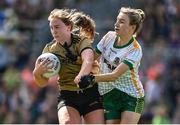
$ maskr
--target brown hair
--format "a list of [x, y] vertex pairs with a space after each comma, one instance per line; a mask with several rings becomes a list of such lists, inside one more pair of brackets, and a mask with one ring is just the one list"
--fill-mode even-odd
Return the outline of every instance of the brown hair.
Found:
[[72, 26], [71, 30], [72, 30], [78, 27], [80, 30], [79, 35], [85, 36], [86, 37], [92, 40], [94, 39], [95, 31], [95, 23], [93, 19], [88, 15], [87, 15], [82, 12], [78, 11], [74, 9], [54, 9], [50, 14], [48, 18], [49, 22], [52, 18], [58, 18], [62, 20], [65, 25], [70, 25]]
[[71, 15], [71, 19], [75, 26], [76, 27], [80, 28], [80, 35], [84, 35], [89, 38], [92, 39], [94, 39], [95, 31], [95, 23], [93, 19], [88, 15], [87, 15], [82, 12], [78, 11], [78, 12], [74, 10], [72, 14]]
[[142, 24], [145, 18], [145, 14], [143, 10], [139, 9], [133, 9], [129, 7], [123, 7], [120, 9], [120, 13], [121, 12], [128, 15], [130, 23], [130, 25], [135, 25], [136, 27], [134, 31], [134, 33], [135, 33], [139, 32], [142, 26]]
[[49, 22], [52, 18], [57, 18], [61, 19], [64, 24], [68, 26], [69, 25], [71, 25], [73, 28], [73, 23], [70, 19], [70, 10], [68, 9], [55, 9], [52, 11], [51, 12], [48, 18]]

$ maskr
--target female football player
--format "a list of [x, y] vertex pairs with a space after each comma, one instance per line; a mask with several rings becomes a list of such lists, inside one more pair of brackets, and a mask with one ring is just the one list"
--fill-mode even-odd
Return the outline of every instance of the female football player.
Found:
[[[73, 13], [68, 10], [60, 9], [54, 9], [50, 14], [48, 18], [51, 31], [53, 38], [52, 42], [46, 45], [42, 53], [48, 52], [53, 53], [60, 59], [61, 64], [61, 68], [59, 72], [59, 76], [58, 83], [59, 87], [58, 108], [58, 118], [60, 124], [80, 124], [82, 120], [81, 119], [82, 115], [85, 123], [90, 124], [104, 123], [104, 115], [101, 97], [99, 93], [97, 83], [82, 90], [78, 85], [79, 81], [82, 76], [86, 75], [91, 74], [94, 61], [94, 54], [91, 45], [91, 43], [94, 37], [95, 25], [94, 21], [88, 16], [83, 13], [77, 12], [73, 12]], [[50, 71], [47, 66], [50, 62], [48, 59], [38, 64], [38, 59], [33, 72], [34, 78], [37, 84], [41, 87], [46, 86], [48, 82], [48, 78], [43, 77], [43, 73]], [[80, 32], [76, 34], [72, 32], [74, 28], [79, 28]], [[85, 27], [90, 27], [86, 29]]]
[[142, 56], [142, 52], [141, 47], [135, 37], [140, 29], [145, 17], [144, 13], [141, 9], [137, 9], [122, 7], [117, 17], [117, 20], [115, 24], [115, 31], [109, 31], [101, 40], [97, 45], [96, 51], [101, 58], [100, 63], [100, 70], [101, 74], [94, 75], [95, 77], [91, 75], [85, 76], [81, 78], [81, 85], [85, 81], [86, 84], [89, 81], [94, 81], [99, 83], [99, 91], [102, 96], [103, 94], [103, 103], [105, 110], [105, 118], [107, 124], [137, 124], [139, 120], [144, 107], [144, 90], [138, 75], [138, 70]]

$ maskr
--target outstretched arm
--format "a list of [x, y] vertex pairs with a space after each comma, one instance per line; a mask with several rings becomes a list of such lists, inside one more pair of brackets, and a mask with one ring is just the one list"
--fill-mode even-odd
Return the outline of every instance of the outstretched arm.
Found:
[[93, 50], [91, 49], [87, 49], [83, 50], [81, 54], [82, 60], [81, 70], [80, 70], [79, 74], [75, 77], [74, 81], [77, 85], [80, 81], [80, 78], [85, 75], [87, 75], [91, 72], [93, 63], [94, 63], [94, 57]]
[[85, 75], [81, 77], [81, 81], [78, 83], [80, 88], [84, 89], [85, 88], [86, 88], [91, 85], [98, 82], [100, 83], [103, 82], [107, 82], [111, 83], [111, 81], [115, 81], [115, 80], [129, 69], [129, 66], [124, 63], [122, 63], [111, 73], [104, 74], [90, 75], [92, 74], [88, 75]]
[[118, 67], [116, 67], [116, 69], [111, 73], [103, 74], [99, 74], [95, 75], [95, 81], [98, 82], [109, 82], [114, 81], [129, 69], [129, 66], [127, 64], [123, 63], [121, 63], [121, 65], [120, 63]]

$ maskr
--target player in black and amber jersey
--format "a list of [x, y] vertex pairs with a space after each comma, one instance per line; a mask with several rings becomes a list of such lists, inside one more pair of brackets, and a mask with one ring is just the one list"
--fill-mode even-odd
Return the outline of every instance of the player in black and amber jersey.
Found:
[[[93, 42], [95, 29], [95, 24], [93, 20], [87, 15], [81, 12], [77, 12], [63, 9], [54, 9], [50, 14], [48, 18], [51, 31], [52, 35], [54, 39], [48, 44], [44, 48], [43, 53], [48, 52], [54, 53], [61, 61], [61, 68], [59, 72], [59, 76], [58, 83], [59, 87], [58, 108], [58, 118], [60, 124], [71, 124], [69, 123], [77, 124], [81, 124], [81, 116], [83, 116], [85, 123], [89, 124], [93, 124], [98, 123], [103, 124], [104, 122], [103, 110], [101, 97], [99, 93], [97, 84], [93, 84], [85, 89], [81, 89], [78, 85], [82, 76], [87, 75], [94, 72], [93, 65], [98, 69], [96, 64], [94, 60], [94, 53], [92, 49], [91, 43]], [[43, 87], [47, 85], [49, 79], [47, 79], [41, 75], [49, 70], [47, 66], [50, 62], [46, 60], [42, 62], [36, 63], [35, 68], [33, 72], [34, 78], [37, 84], [41, 87]], [[73, 29], [78, 29], [80, 33], [73, 33]]]

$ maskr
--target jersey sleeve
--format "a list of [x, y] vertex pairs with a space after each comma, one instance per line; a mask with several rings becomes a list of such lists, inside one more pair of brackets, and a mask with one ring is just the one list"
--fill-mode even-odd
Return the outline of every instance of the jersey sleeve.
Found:
[[91, 40], [87, 38], [85, 38], [80, 42], [79, 49], [80, 55], [82, 52], [82, 51], [88, 48], [92, 49]]
[[141, 49], [136, 49], [132, 50], [126, 57], [125, 55], [125, 60], [124, 58], [123, 63], [127, 64], [131, 70], [132, 69], [134, 68], [132, 67], [137, 67], [140, 63], [142, 57], [142, 53]]

